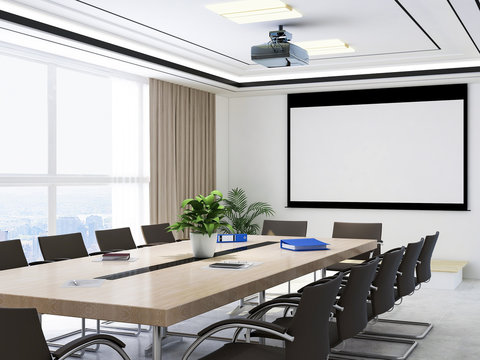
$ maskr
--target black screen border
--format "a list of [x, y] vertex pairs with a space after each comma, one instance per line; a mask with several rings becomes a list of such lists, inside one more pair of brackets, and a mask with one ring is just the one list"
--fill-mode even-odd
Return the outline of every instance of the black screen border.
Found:
[[[303, 93], [288, 94], [287, 99], [287, 207], [298, 208], [328, 208], [351, 209], [378, 209], [401, 210], [433, 210], [468, 211], [468, 117], [467, 113], [468, 107], [468, 84], [455, 84], [453, 85], [443, 85], [373, 89], [363, 90], [354, 90], [327, 92]], [[429, 101], [440, 101], [443, 100], [463, 100], [463, 159], [464, 163], [463, 170], [463, 203], [418, 203], [386, 202], [342, 202], [320, 201], [292, 201], [291, 196], [291, 120], [290, 116], [292, 108], [349, 105], [389, 103]]]

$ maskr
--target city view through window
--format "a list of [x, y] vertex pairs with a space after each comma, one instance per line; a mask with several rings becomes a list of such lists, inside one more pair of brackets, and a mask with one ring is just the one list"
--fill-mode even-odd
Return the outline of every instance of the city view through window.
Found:
[[[41, 254], [36, 237], [48, 235], [48, 224], [47, 187], [1, 187], [0, 192], [1, 201], [0, 206], [0, 240], [15, 239], [21, 239], [25, 254], [29, 262], [42, 259]], [[90, 187], [59, 187], [57, 193], [57, 204], [56, 233], [61, 234], [77, 232], [81, 232], [88, 252], [98, 251], [95, 235], [95, 230], [112, 228], [112, 195], [110, 186]]]

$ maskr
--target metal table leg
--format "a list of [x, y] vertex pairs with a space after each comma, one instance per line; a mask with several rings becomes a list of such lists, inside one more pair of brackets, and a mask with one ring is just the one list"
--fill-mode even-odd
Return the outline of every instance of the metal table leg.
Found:
[[152, 337], [153, 337], [152, 342], [152, 360], [161, 360], [162, 356], [162, 338], [165, 337], [166, 332], [166, 328], [165, 327], [157, 326], [153, 326]]

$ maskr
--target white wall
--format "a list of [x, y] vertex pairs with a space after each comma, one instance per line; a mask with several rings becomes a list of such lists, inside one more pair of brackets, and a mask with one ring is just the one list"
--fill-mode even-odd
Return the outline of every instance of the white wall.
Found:
[[[469, 88], [469, 205], [470, 212], [440, 211], [317, 209], [286, 208], [287, 148], [287, 95], [257, 96], [227, 99], [221, 97], [217, 115], [218, 126], [228, 133], [228, 140], [217, 141], [217, 184], [223, 186], [228, 183], [228, 189], [239, 186], [245, 189], [250, 201], [268, 201], [276, 210], [276, 219], [291, 220], [308, 220], [308, 235], [330, 237], [334, 221], [369, 222], [383, 222], [384, 250], [416, 241], [424, 235], [440, 231], [440, 237], [433, 257], [439, 259], [466, 260], [470, 263], [464, 270], [464, 277], [480, 278], [480, 182], [480, 84], [471, 84]], [[228, 162], [218, 160], [223, 158], [228, 153]], [[228, 171], [223, 167], [228, 165]]]

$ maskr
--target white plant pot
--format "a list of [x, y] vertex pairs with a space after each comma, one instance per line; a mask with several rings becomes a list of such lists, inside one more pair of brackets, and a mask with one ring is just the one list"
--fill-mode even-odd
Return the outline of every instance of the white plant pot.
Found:
[[216, 245], [217, 233], [213, 233], [210, 237], [206, 234], [190, 233], [190, 238], [194, 257], [199, 258], [210, 258], [214, 256]]

